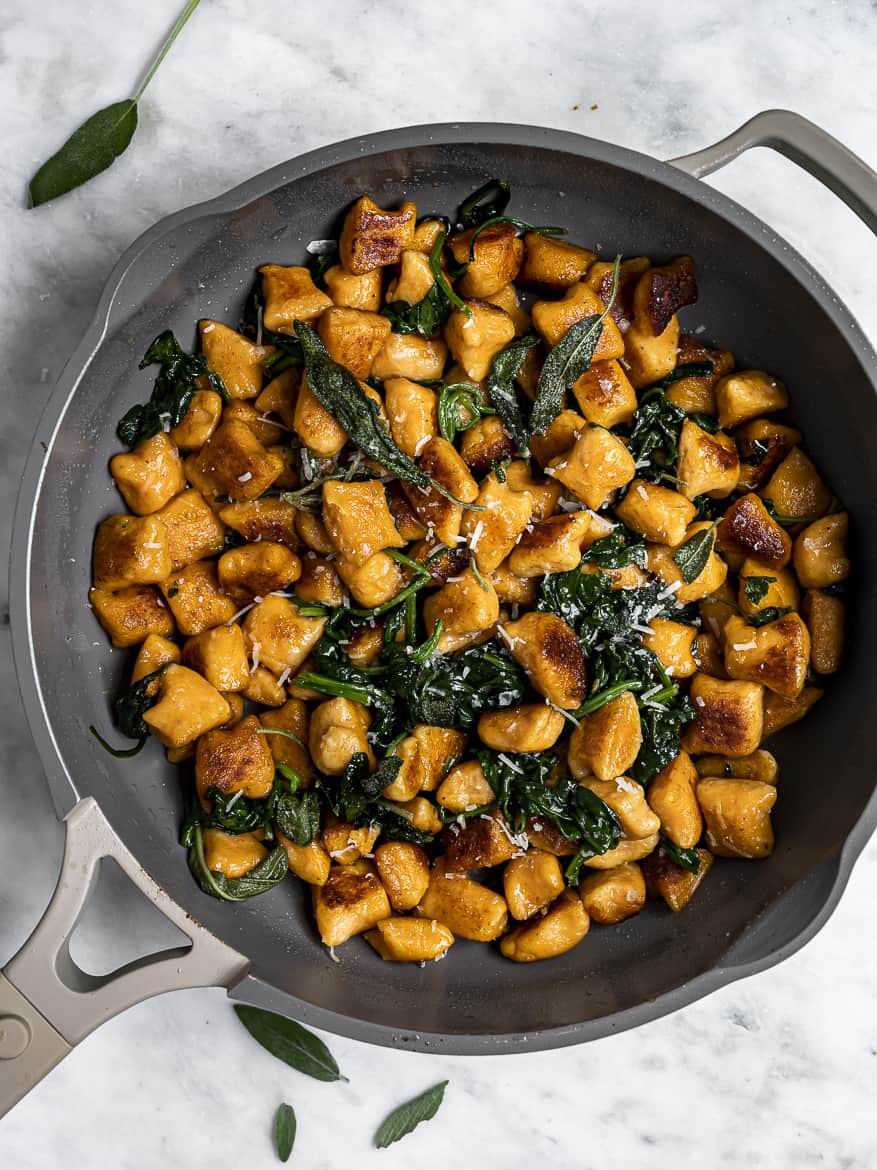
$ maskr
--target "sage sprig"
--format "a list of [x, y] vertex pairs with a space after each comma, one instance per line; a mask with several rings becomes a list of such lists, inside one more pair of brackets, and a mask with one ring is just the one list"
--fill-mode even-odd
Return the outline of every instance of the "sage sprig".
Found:
[[60, 149], [39, 168], [29, 183], [27, 194], [27, 207], [33, 208], [50, 201], [87, 182], [109, 167], [128, 147], [137, 128], [139, 103], [150, 81], [200, 1], [189, 0], [132, 97], [109, 105], [91, 116], [77, 128]]

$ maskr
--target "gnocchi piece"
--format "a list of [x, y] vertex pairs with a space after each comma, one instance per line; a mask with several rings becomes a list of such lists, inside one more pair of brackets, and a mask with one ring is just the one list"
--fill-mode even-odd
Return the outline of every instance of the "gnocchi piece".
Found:
[[[660, 820], [661, 833], [681, 849], [689, 849], [695, 847], [702, 836], [703, 826], [702, 817], [696, 795], [696, 788], [699, 773], [687, 752], [683, 750], [650, 781], [647, 791], [648, 803]], [[727, 757], [713, 757], [721, 761], [723, 765], [727, 763]]]
[[[727, 577], [728, 565], [716, 552], [717, 540], [713, 539], [708, 559], [702, 570], [691, 582], [685, 582], [683, 575], [674, 558], [680, 546], [675, 548], [660, 544], [647, 544], [647, 567], [667, 585], [673, 587], [677, 601], [682, 604], [698, 600], [716, 593]], [[686, 531], [684, 544], [695, 535], [712, 527], [708, 520], [691, 524]]]
[[735, 429], [735, 439], [741, 458], [740, 478], [738, 482], [738, 491], [754, 491], [763, 485], [789, 452], [802, 441], [801, 431], [766, 418], [759, 418], [751, 421]]
[[371, 375], [375, 378], [386, 381], [392, 378], [403, 378], [415, 381], [427, 381], [441, 379], [447, 358], [448, 346], [442, 338], [427, 339], [414, 334], [391, 333], [387, 335], [383, 345], [372, 364]]
[[715, 386], [715, 396], [720, 425], [724, 428], [736, 426], [765, 414], [785, 409], [789, 404], [789, 393], [782, 382], [761, 370], [743, 370], [722, 377]]
[[437, 920], [442, 923], [456, 936], [477, 941], [488, 942], [500, 936], [506, 928], [508, 911], [504, 897], [461, 873], [449, 873], [441, 856], [432, 867], [428, 888], [414, 912], [420, 917]]
[[588, 426], [565, 453], [554, 457], [546, 466], [546, 473], [557, 479], [588, 507], [595, 511], [603, 507], [614, 490], [628, 484], [635, 477], [635, 463], [626, 446], [618, 437], [602, 427]]
[[392, 377], [384, 382], [384, 400], [393, 439], [403, 452], [413, 458], [417, 458], [428, 442], [438, 434], [437, 409], [437, 396], [433, 390], [404, 378]]
[[439, 620], [443, 623], [437, 649], [442, 653], [447, 653], [467, 645], [494, 626], [499, 618], [499, 601], [495, 590], [489, 581], [480, 582], [471, 568], [467, 568], [457, 577], [450, 580], [440, 589], [426, 598], [423, 607], [424, 620], [428, 634], [432, 636]]
[[[569, 287], [560, 300], [538, 301], [533, 304], [531, 312], [534, 327], [548, 346], [555, 347], [572, 327], [585, 318], [603, 313], [605, 307], [599, 296], [584, 283], [576, 283]], [[606, 316], [602, 323], [598, 340], [592, 356], [592, 361], [607, 361], [624, 356], [625, 348], [621, 333], [611, 316]]]
[[662, 898], [670, 910], [677, 913], [684, 909], [710, 870], [714, 860], [714, 855], [705, 848], [697, 848], [698, 868], [694, 873], [680, 866], [657, 850], [645, 860], [643, 866], [648, 894], [652, 897]]
[[159, 700], [145, 711], [143, 718], [151, 731], [166, 748], [182, 748], [224, 723], [230, 715], [229, 704], [217, 690], [199, 674], [184, 666], [170, 663], [159, 678]]
[[135, 585], [115, 592], [94, 588], [89, 590], [89, 602], [100, 624], [109, 635], [114, 647], [123, 648], [143, 643], [151, 634], [167, 638], [175, 631], [175, 623], [158, 590], [150, 585], [139, 586]]
[[369, 608], [383, 604], [400, 592], [404, 585], [404, 579], [398, 563], [383, 551], [378, 551], [361, 564], [359, 564], [340, 553], [335, 563], [339, 577], [347, 587], [358, 605]]
[[645, 905], [646, 885], [642, 870], [636, 862], [627, 862], [612, 868], [586, 875], [580, 882], [578, 889], [582, 903], [591, 921], [605, 925], [617, 924], [639, 913]]
[[437, 789], [439, 785], [455, 762], [462, 754], [466, 744], [466, 737], [464, 733], [455, 729], [422, 724], [413, 727], [412, 736], [416, 742], [422, 766], [422, 777], [421, 790], [431, 792]]
[[249, 664], [242, 630], [238, 624], [228, 625], [224, 624], [201, 632], [187, 640], [183, 650], [183, 657], [185, 664], [198, 672], [220, 692], [238, 692], [246, 686], [249, 676]]
[[793, 548], [793, 560], [795, 571], [802, 586], [809, 589], [822, 589], [846, 579], [850, 571], [850, 563], [847, 553], [848, 513], [842, 512], [826, 516], [810, 524], [796, 537]]
[[231, 834], [215, 828], [208, 828], [203, 831], [204, 861], [207, 869], [212, 872], [218, 872], [229, 878], [239, 878], [248, 873], [268, 856], [268, 848], [252, 833]]
[[156, 512], [187, 486], [178, 448], [166, 433], [160, 432], [138, 444], [129, 453], [115, 455], [110, 462], [110, 469], [117, 486], [128, 508], [139, 517]]
[[367, 736], [371, 720], [368, 710], [359, 704], [340, 696], [320, 703], [311, 711], [308, 742], [311, 757], [316, 768], [328, 775], [341, 775], [354, 755], [360, 753], [366, 755], [372, 770], [376, 765], [376, 760]]
[[[468, 504], [474, 502], [479, 492], [478, 486], [458, 451], [444, 438], [435, 435], [423, 448], [419, 460], [419, 467], [458, 500]], [[450, 547], [456, 546], [462, 522], [462, 506], [433, 488], [421, 488], [407, 483], [402, 486], [417, 517], [429, 530], [433, 529], [439, 540]]]
[[680, 332], [677, 356], [676, 375], [680, 367], [694, 363], [710, 363], [713, 370], [709, 373], [677, 378], [667, 390], [667, 399], [688, 413], [716, 414], [715, 386], [720, 377], [731, 372], [734, 365], [733, 355], [728, 351], [713, 349], [699, 344], [692, 335]]
[[332, 866], [325, 882], [320, 886], [312, 887], [316, 924], [323, 944], [328, 947], [338, 946], [355, 935], [368, 931], [382, 920], [390, 917], [391, 909], [387, 895], [378, 877], [372, 871], [360, 872], [352, 866]]
[[610, 429], [620, 424], [630, 423], [637, 407], [636, 393], [618, 360], [593, 361], [587, 371], [576, 380], [572, 387], [572, 392], [585, 419], [589, 422]]
[[817, 674], [834, 674], [840, 667], [843, 653], [846, 619], [846, 607], [843, 600], [818, 590], [808, 589], [803, 600], [802, 613], [810, 638], [810, 664]]
[[699, 777], [735, 777], [745, 779], [753, 779], [776, 785], [779, 770], [777, 760], [769, 751], [758, 749], [750, 755], [732, 760], [722, 756], [700, 756], [696, 763], [696, 770]]
[[616, 814], [626, 839], [639, 840], [651, 838], [660, 829], [660, 819], [648, 805], [643, 786], [625, 777], [609, 780], [602, 780], [591, 776], [583, 779], [580, 783], [598, 796]]
[[282, 266], [268, 263], [258, 268], [262, 278], [262, 291], [264, 298], [264, 310], [263, 319], [265, 327], [272, 332], [294, 334], [294, 325], [297, 320], [309, 321], [318, 317], [333, 304], [331, 298], [314, 284], [310, 270], [303, 266]]
[[[797, 608], [799, 601], [799, 590], [795, 576], [790, 569], [777, 569], [752, 557], [746, 557], [739, 571], [739, 588], [737, 600], [738, 607], [744, 616], [750, 616], [768, 608], [791, 609]], [[750, 599], [758, 593], [762, 594], [756, 602]], [[729, 615], [733, 612], [728, 608]]]
[[695, 718], [683, 735], [682, 748], [690, 754], [711, 753], [734, 757], [750, 755], [758, 747], [762, 737], [764, 719], [762, 701], [764, 689], [760, 683], [749, 681], [723, 681], [698, 672], [693, 678], [689, 694], [695, 709]]
[[518, 925], [501, 939], [500, 948], [504, 956], [517, 962], [528, 962], [552, 958], [571, 950], [586, 936], [590, 925], [590, 919], [577, 893], [566, 889], [551, 905], [543, 916]]
[[284, 370], [270, 381], [261, 392], [255, 401], [254, 407], [259, 417], [264, 419], [268, 415], [273, 414], [278, 416], [287, 430], [292, 431], [294, 426], [295, 406], [302, 380], [302, 371], [295, 367]]
[[511, 571], [509, 558], [488, 574], [488, 578], [495, 588], [501, 604], [520, 605], [532, 605], [536, 600], [538, 593], [538, 583], [534, 577], [528, 578], [519, 577]]
[[[569, 759], [570, 772], [575, 779], [586, 782], [592, 774], [602, 780], [614, 782], [617, 777], [621, 777], [633, 765], [642, 744], [642, 732], [638, 706], [632, 692], [626, 691], [594, 712], [583, 717], [571, 736]], [[648, 830], [643, 836], [654, 830]]]
[[625, 525], [650, 541], [676, 547], [684, 540], [688, 526], [694, 519], [697, 510], [685, 493], [677, 491], [636, 478], [631, 484], [624, 498], [614, 510]]
[[526, 287], [549, 291], [560, 291], [575, 285], [582, 280], [597, 257], [596, 253], [563, 240], [529, 231], [523, 238], [525, 252], [522, 266], [519, 273], [519, 283]]
[[364, 858], [370, 859], [380, 831], [377, 826], [367, 826], [359, 828], [329, 813], [321, 832], [322, 844], [332, 861], [341, 864], [350, 865]]
[[285, 597], [268, 596], [253, 606], [243, 620], [243, 631], [248, 651], [255, 664], [260, 663], [278, 675], [298, 670], [322, 634], [327, 619], [301, 616], [295, 604]]
[[336, 608], [342, 605], [347, 597], [346, 589], [333, 563], [327, 558], [310, 550], [301, 560], [302, 570], [301, 575], [295, 585], [296, 595], [303, 601], [324, 605], [331, 608]]
[[477, 476], [487, 475], [496, 464], [508, 459], [514, 453], [514, 446], [499, 418], [494, 415], [482, 418], [463, 432], [460, 447], [460, 454], [472, 473]]
[[217, 516], [202, 495], [194, 489], [189, 489], [176, 496], [155, 514], [167, 529], [172, 571], [194, 562], [214, 556], [223, 550], [224, 544], [223, 515]]
[[429, 293], [435, 282], [430, 266], [428, 256], [414, 249], [407, 249], [402, 254], [399, 266], [399, 276], [390, 283], [387, 289], [386, 299], [388, 306], [398, 301], [410, 305], [419, 304]]
[[717, 547], [722, 550], [737, 550], [775, 568], [784, 568], [791, 558], [792, 544], [790, 537], [770, 515], [759, 497], [753, 493], [747, 493], [732, 504], [724, 514], [717, 528]]
[[136, 657], [131, 677], [132, 684], [149, 675], [169, 663], [181, 661], [181, 651], [177, 644], [157, 634], [149, 634], [142, 643]]
[[697, 786], [697, 796], [706, 824], [706, 846], [713, 854], [726, 857], [761, 858], [768, 856], [773, 851], [774, 837], [769, 813], [778, 798], [776, 786], [759, 781], [732, 777], [702, 779]]
[[270, 352], [270, 347], [255, 344], [241, 334], [217, 321], [206, 319], [199, 321], [199, 333], [202, 351], [210, 369], [220, 376], [229, 395], [234, 399], [256, 398], [262, 386], [262, 363]]
[[465, 310], [455, 308], [451, 313], [444, 327], [444, 336], [454, 360], [459, 363], [469, 377], [479, 381], [487, 377], [493, 358], [515, 337], [515, 326], [510, 316], [500, 308], [483, 300], [467, 300]]
[[[295, 774], [298, 778], [300, 788], [306, 788], [312, 785], [314, 777], [313, 766], [307, 749], [309, 720], [307, 705], [302, 699], [288, 698], [279, 708], [260, 713], [260, 722], [268, 734], [264, 736], [277, 767], [281, 765]], [[276, 730], [281, 734], [270, 734]]]
[[496, 800], [496, 795], [485, 776], [481, 764], [476, 760], [468, 760], [452, 767], [437, 789], [436, 798], [441, 807], [455, 813], [461, 813], [492, 804]]
[[294, 550], [299, 548], [301, 544], [296, 525], [297, 515], [306, 515], [297, 511], [293, 505], [281, 499], [268, 497], [264, 499], [228, 504], [219, 510], [219, 520], [248, 541], [255, 542], [266, 540], [277, 542]]
[[478, 735], [482, 742], [497, 751], [514, 752], [543, 752], [553, 747], [565, 729], [566, 720], [561, 713], [544, 704], [531, 703], [506, 708], [482, 714], [478, 722]]
[[481, 813], [468, 819], [463, 826], [455, 824], [446, 828], [442, 836], [444, 849], [443, 859], [446, 873], [464, 872], [503, 864], [520, 851], [520, 844], [514, 837], [505, 821], [499, 813]]
[[761, 492], [762, 498], [771, 500], [778, 513], [785, 516], [804, 519], [823, 516], [831, 510], [834, 500], [831, 492], [825, 484], [811, 460], [799, 447], [794, 447], [779, 465]]
[[252, 714], [226, 730], [216, 728], [200, 735], [196, 748], [195, 774], [197, 791], [203, 803], [208, 798], [208, 789], [215, 788], [226, 794], [239, 792], [247, 798], [260, 799], [267, 796], [274, 782], [275, 764], [265, 737], [260, 734], [261, 725], [257, 717]]
[[180, 451], [198, 450], [210, 437], [220, 420], [223, 408], [223, 401], [220, 394], [212, 390], [198, 389], [193, 393], [186, 411], [179, 423], [172, 427], [167, 436]]
[[805, 687], [796, 698], [790, 699], [769, 691], [765, 692], [763, 706], [763, 739], [786, 727], [801, 720], [817, 701], [821, 699], [824, 693], [819, 687]]
[[[513, 490], [526, 492], [531, 495], [533, 502], [532, 521], [544, 520], [556, 511], [562, 491], [561, 484], [550, 478], [535, 478], [528, 463], [523, 460], [513, 460], [505, 469], [506, 481]], [[605, 521], [605, 532], [611, 531], [611, 522]], [[598, 535], [606, 534], [601, 531]]]
[[522, 856], [512, 858], [505, 867], [503, 873], [503, 884], [504, 894], [511, 916], [518, 921], [529, 920], [546, 908], [564, 889], [563, 876], [559, 862], [553, 854], [532, 848]]
[[309, 450], [324, 458], [331, 458], [339, 454], [347, 442], [347, 433], [333, 416], [319, 401], [303, 378], [295, 404], [293, 429], [300, 440]]
[[533, 687], [551, 703], [566, 710], [573, 710], [581, 705], [586, 697], [587, 675], [585, 661], [580, 641], [569, 625], [554, 613], [530, 611], [517, 620], [505, 624], [500, 631], [513, 656], [525, 670]]
[[736, 615], [729, 620], [725, 628], [725, 667], [730, 678], [762, 683], [765, 687], [787, 698], [795, 698], [803, 690], [810, 658], [810, 637], [806, 625], [798, 614], [791, 613], [755, 628]]
[[600, 870], [608, 870], [623, 864], [642, 860], [654, 851], [659, 843], [659, 835], [657, 832], [650, 836], [638, 839], [630, 839], [622, 838], [616, 847], [602, 854], [588, 859], [584, 864], [589, 868]]
[[414, 203], [406, 201], [398, 211], [384, 211], [367, 196], [362, 196], [354, 202], [345, 219], [339, 242], [339, 256], [343, 267], [347, 272], [358, 275], [399, 262], [403, 251], [413, 245], [417, 211]]
[[697, 663], [694, 656], [694, 647], [697, 631], [695, 627], [660, 617], [654, 617], [649, 622], [652, 632], [643, 636], [643, 645], [652, 651], [674, 678], [688, 678], [697, 671]]
[[[529, 445], [531, 453], [544, 468], [559, 456], [566, 455], [587, 428], [587, 423], [583, 416], [572, 410], [564, 409], [559, 412], [543, 434], [531, 436]], [[558, 485], [558, 495], [562, 494]], [[552, 473], [546, 470], [547, 476]]]
[[193, 636], [229, 621], [235, 616], [236, 608], [234, 601], [220, 589], [216, 563], [212, 561], [199, 561], [187, 565], [163, 581], [160, 586], [166, 603], [173, 615], [180, 633], [187, 636]]
[[498, 223], [479, 230], [472, 229], [456, 234], [449, 239], [448, 245], [455, 261], [459, 265], [468, 262], [468, 267], [458, 281], [458, 289], [462, 296], [472, 298], [485, 298], [496, 293], [505, 285], [515, 280], [522, 263], [524, 252], [524, 241], [517, 237], [515, 227], [508, 223]]
[[358, 274], [354, 274], [337, 264], [330, 267], [324, 275], [324, 282], [334, 304], [339, 307], [356, 309], [366, 311], [377, 312], [381, 306], [382, 278], [381, 268], [377, 268]]
[[406, 841], [383, 841], [375, 851], [375, 863], [378, 874], [387, 892], [392, 909], [398, 913], [403, 913], [414, 908], [425, 894], [429, 884], [430, 872], [428, 856], [422, 846]]
[[375, 929], [367, 932], [365, 937], [382, 959], [400, 962], [416, 962], [421, 963], [438, 960], [444, 956], [454, 941], [454, 936], [447, 927], [433, 919], [415, 919], [408, 917], [393, 917], [378, 922]]
[[528, 578], [575, 569], [581, 561], [582, 547], [590, 544], [603, 533], [600, 519], [587, 510], [552, 516], [535, 522], [524, 531], [509, 557], [508, 566], [510, 572], [520, 578]]
[[93, 558], [93, 579], [95, 588], [111, 592], [121, 590], [133, 585], [154, 584], [160, 582], [170, 574], [172, 564], [168, 532], [161, 520], [154, 516], [137, 516], [121, 514], [109, 517], [99, 525], [94, 543]]
[[316, 839], [306, 846], [299, 846], [290, 839], [275, 825], [274, 832], [277, 840], [286, 853], [290, 871], [303, 881], [313, 886], [323, 886], [328, 879], [331, 868], [331, 859], [322, 844]]
[[492, 472], [484, 481], [474, 504], [483, 511], [467, 510], [462, 519], [462, 532], [482, 574], [489, 574], [509, 555], [530, 521], [532, 513], [532, 497], [527, 492], [516, 492], [505, 482], [499, 482]]
[[322, 517], [327, 532], [334, 546], [350, 562], [360, 567], [382, 549], [404, 547], [406, 543], [399, 534], [389, 510], [384, 486], [377, 480], [348, 483], [336, 480], [328, 482], [322, 488]]
[[217, 569], [220, 586], [237, 604], [244, 605], [256, 598], [262, 598], [286, 588], [300, 578], [302, 571], [302, 560], [286, 546], [276, 542], [266, 541], [249, 543], [230, 549], [219, 558]]
[[391, 329], [391, 321], [381, 314], [333, 306], [325, 310], [319, 318], [317, 331], [331, 358], [345, 367], [359, 379], [366, 379], [371, 375], [374, 361], [389, 336]]
[[679, 438], [676, 474], [680, 482], [680, 493], [691, 501], [704, 493], [712, 498], [725, 498], [737, 487], [740, 471], [740, 462], [736, 444], [731, 436], [720, 430], [711, 435], [693, 420], [689, 418], [683, 422]]

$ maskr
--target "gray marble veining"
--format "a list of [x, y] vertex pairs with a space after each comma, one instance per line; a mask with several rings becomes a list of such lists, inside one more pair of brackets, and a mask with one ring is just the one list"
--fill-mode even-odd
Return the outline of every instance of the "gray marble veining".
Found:
[[[125, 94], [175, 14], [175, 2], [47, 0], [39, 6], [0, 4], [0, 250], [4, 276], [0, 297], [0, 543], [5, 549], [24, 454], [49, 389], [85, 328], [109, 270], [126, 245], [158, 218], [316, 145], [389, 126], [456, 119], [517, 121], [564, 127], [670, 158], [719, 138], [759, 109], [783, 104], [813, 118], [874, 164], [876, 9], [868, 0], [816, 4], [749, 0], [730, 10], [711, 3], [586, 6], [566, 0], [538, 8], [520, 1], [479, 6], [454, 0], [435, 6], [339, 0], [333, 5], [205, 1], [149, 89], [133, 147], [104, 177], [56, 204], [28, 213], [22, 205], [26, 179], [85, 114]], [[285, 1098], [298, 1109], [299, 1135], [292, 1164], [321, 1168], [455, 1164], [518, 1167], [546, 1158], [585, 1168], [621, 1165], [657, 1170], [669, 1166], [871, 1168], [877, 1160], [872, 1098], [877, 1050], [872, 882], [877, 876], [877, 849], [870, 845], [837, 912], [816, 940], [785, 964], [637, 1031], [580, 1048], [544, 1054], [467, 1060], [395, 1053], [337, 1039], [329, 1041], [351, 1084], [323, 1086], [294, 1074], [252, 1045], [218, 991], [186, 992], [141, 1005], [97, 1032], [0, 1125], [0, 1164], [7, 1170], [152, 1170], [157, 1166], [275, 1166], [268, 1136], [272, 1111]], [[11, 670], [5, 582], [0, 587], [0, 675], [5, 681], [0, 709], [0, 962], [13, 953], [49, 899], [62, 844], [21, 711]], [[715, 183], [776, 227], [824, 273], [872, 337], [877, 338], [877, 243], [829, 193], [784, 160], [759, 150], [730, 166]], [[162, 932], [119, 882], [107, 883], [82, 929], [78, 954], [97, 966], [156, 944]], [[439, 1119], [388, 1152], [369, 1149], [375, 1124], [400, 1100], [445, 1076], [451, 1081]]]

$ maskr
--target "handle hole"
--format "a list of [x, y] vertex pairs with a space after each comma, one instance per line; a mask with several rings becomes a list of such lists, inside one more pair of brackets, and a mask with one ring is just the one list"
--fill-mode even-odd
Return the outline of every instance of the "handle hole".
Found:
[[[111, 858], [104, 858], [99, 862], [96, 881], [83, 911], [70, 936], [66, 950], [70, 959], [59, 968], [59, 974], [72, 986], [90, 982], [89, 977], [97, 978], [99, 984], [107, 977], [133, 962], [163, 952], [192, 946], [189, 937], [172, 923], [147, 899], [132, 884], [118, 864]], [[65, 958], [63, 950], [58, 961]], [[77, 990], [88, 989], [81, 985]]]

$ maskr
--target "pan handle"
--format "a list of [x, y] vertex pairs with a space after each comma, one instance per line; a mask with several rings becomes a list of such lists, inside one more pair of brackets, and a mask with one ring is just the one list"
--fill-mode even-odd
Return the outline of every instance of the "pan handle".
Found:
[[[167, 991], [200, 986], [231, 986], [246, 974], [250, 964], [243, 956], [221, 942], [182, 910], [145, 872], [114, 831], [92, 797], [79, 802], [66, 817], [67, 836], [60, 875], [51, 902], [30, 938], [0, 973], [0, 1117], [97, 1026], [133, 1004]], [[113, 858], [135, 886], [190, 940], [190, 944], [149, 955], [102, 977], [91, 976], [77, 967], [69, 952], [69, 941], [97, 879], [99, 863], [104, 858]]]
[[719, 142], [694, 153], [669, 160], [673, 165], [696, 178], [701, 178], [719, 169], [752, 147], [765, 146], [775, 150], [806, 170], [842, 199], [863, 221], [871, 230], [877, 233], [877, 173], [836, 139], [812, 122], [791, 111], [776, 109], [759, 113]]

